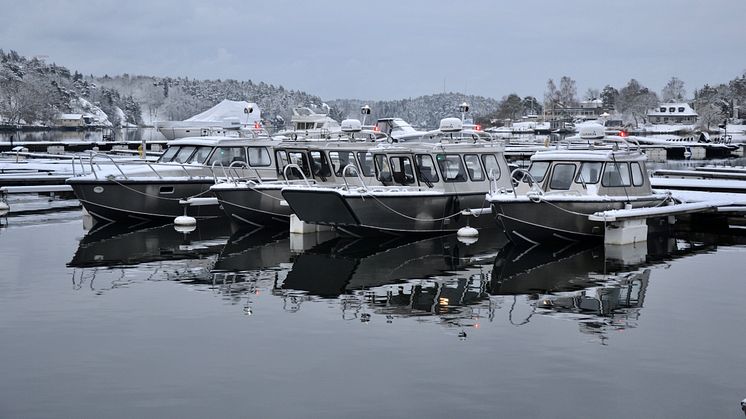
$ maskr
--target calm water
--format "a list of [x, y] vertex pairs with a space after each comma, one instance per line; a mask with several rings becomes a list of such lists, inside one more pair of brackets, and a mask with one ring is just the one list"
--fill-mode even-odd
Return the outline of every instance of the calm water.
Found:
[[203, 225], [186, 236], [170, 227], [121, 227], [85, 232], [79, 210], [6, 219], [0, 232], [0, 417], [269, 417], [380, 418], [529, 417], [544, 418], [613, 417], [743, 418], [739, 403], [746, 395], [744, 314], [746, 237], [737, 230], [728, 235], [693, 233], [653, 238], [645, 246], [618, 248], [515, 249], [497, 234], [467, 246], [450, 237], [411, 242], [343, 239], [330, 236], [292, 238], [282, 231], [231, 232], [217, 225]]

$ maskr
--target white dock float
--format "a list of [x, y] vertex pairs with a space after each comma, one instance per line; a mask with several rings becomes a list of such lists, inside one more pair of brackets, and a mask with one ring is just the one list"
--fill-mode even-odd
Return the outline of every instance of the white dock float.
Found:
[[650, 218], [671, 216], [709, 211], [716, 212], [720, 208], [726, 208], [735, 204], [733, 200], [710, 200], [706, 201], [669, 205], [651, 208], [634, 208], [596, 212], [587, 218], [592, 221], [604, 222], [605, 227], [604, 243], [620, 245], [647, 241], [648, 230], [646, 219]]
[[290, 219], [290, 233], [295, 234], [307, 234], [326, 231], [330, 231], [332, 228], [328, 226], [325, 226], [307, 223], [300, 220], [295, 214], [291, 214]]

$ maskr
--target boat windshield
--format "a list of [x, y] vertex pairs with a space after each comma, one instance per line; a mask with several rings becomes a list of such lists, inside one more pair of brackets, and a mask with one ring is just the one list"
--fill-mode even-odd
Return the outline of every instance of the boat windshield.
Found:
[[464, 160], [469, 176], [472, 181], [484, 181], [484, 173], [481, 167], [479, 156], [475, 154], [464, 155]]
[[595, 184], [599, 182], [602, 165], [602, 162], [582, 162], [578, 175], [575, 181], [576, 183]]
[[548, 162], [533, 162], [528, 170], [532, 177], [538, 182], [543, 181], [549, 167], [550, 163]]
[[418, 154], [415, 158], [416, 163], [418, 168], [418, 172], [419, 176], [423, 182], [439, 182], [439, 177], [436, 168], [431, 155], [427, 154]]
[[172, 146], [167, 148], [158, 160], [158, 162], [163, 163], [172, 161], [175, 156], [178, 152], [180, 148], [180, 146]]
[[630, 176], [629, 167], [626, 163], [608, 162], [603, 172], [602, 181], [602, 185], [608, 187], [613, 187], [630, 186]]
[[414, 183], [415, 179], [414, 178], [413, 166], [409, 157], [399, 156], [390, 157], [392, 178], [398, 184], [406, 186]]
[[483, 157], [483, 161], [486, 172], [487, 172], [487, 176], [489, 180], [496, 180], [500, 178], [501, 172], [499, 164], [495, 155], [489, 154], [485, 154]]
[[188, 163], [193, 164], [204, 164], [207, 158], [213, 149], [213, 147], [207, 146], [200, 146], [193, 155], [189, 158]]
[[253, 167], [264, 167], [269, 166], [272, 164], [269, 152], [266, 147], [259, 147], [253, 146], [248, 148], [248, 156], [249, 164]]
[[459, 155], [455, 154], [444, 155], [439, 153], [436, 157], [442, 175], [445, 182], [467, 182], [466, 171]]
[[178, 163], [186, 163], [196, 148], [196, 146], [185, 146], [180, 149], [172, 161]]
[[311, 151], [310, 153], [313, 175], [322, 178], [322, 180], [332, 175], [331, 169], [327, 160], [325, 154], [320, 151]]
[[572, 185], [575, 174], [576, 167], [575, 164], [569, 163], [559, 163], [554, 165], [550, 183], [550, 188], [554, 190], [569, 190]]
[[358, 152], [357, 154], [361, 172], [363, 176], [368, 177], [373, 177], [375, 174], [373, 159], [373, 155], [369, 152]]
[[234, 162], [241, 162], [246, 163], [246, 150], [242, 147], [218, 147], [208, 161], [208, 165], [212, 166], [214, 164], [223, 165], [221, 166], [227, 167]]
[[[329, 156], [333, 170], [336, 176], [342, 176], [344, 168], [350, 164], [356, 165], [355, 164], [354, 152], [350, 151], [330, 151]], [[352, 170], [348, 170], [343, 174], [348, 177], [355, 176], [356, 171]]]

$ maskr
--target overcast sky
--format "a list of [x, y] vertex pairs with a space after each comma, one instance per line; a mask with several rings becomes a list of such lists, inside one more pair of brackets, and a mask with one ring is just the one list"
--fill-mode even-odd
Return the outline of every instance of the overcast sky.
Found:
[[746, 0], [627, 0], [615, 1], [543, 0], [427, 0], [325, 1], [252, 0], [204, 1], [179, 0], [157, 1], [0, 0], [0, 48], [29, 56], [48, 56], [47, 60], [87, 74], [134, 74], [262, 81], [319, 95], [323, 98], [396, 99], [435, 93], [445, 90], [498, 98], [510, 93], [542, 97], [547, 78], [574, 77], [581, 97], [586, 88], [621, 87], [632, 77], [658, 93], [672, 75], [682, 79], [690, 96], [694, 88], [728, 81], [746, 70], [746, 53], [742, 52], [746, 33]]

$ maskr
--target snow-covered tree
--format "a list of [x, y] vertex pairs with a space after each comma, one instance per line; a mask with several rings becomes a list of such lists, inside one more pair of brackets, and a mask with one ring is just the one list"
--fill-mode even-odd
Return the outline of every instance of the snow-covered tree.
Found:
[[640, 121], [646, 121], [648, 110], [658, 105], [658, 99], [656, 94], [640, 84], [637, 80], [631, 79], [626, 86], [620, 89], [618, 97], [616, 101], [616, 110], [626, 116], [631, 117], [634, 121], [635, 125], [638, 125]]
[[600, 92], [598, 89], [594, 88], [588, 88], [585, 93], [584, 96], [584, 100], [588, 101], [595, 100], [600, 98]]
[[661, 92], [661, 102], [684, 102], [686, 94], [684, 87], [684, 82], [676, 77], [672, 77], [666, 85]]
[[554, 80], [550, 78], [547, 82], [544, 94], [544, 107], [554, 110], [559, 102], [560, 104], [561, 98], [560, 92], [557, 88]]
[[615, 88], [607, 84], [602, 90], [600, 94], [600, 97], [603, 103], [603, 108], [609, 111], [615, 108], [616, 101], [619, 95], [619, 91]]

